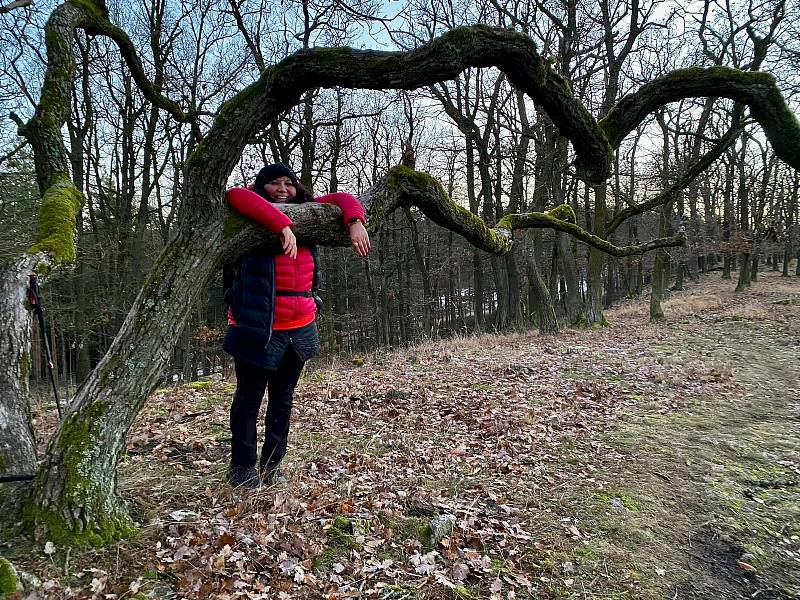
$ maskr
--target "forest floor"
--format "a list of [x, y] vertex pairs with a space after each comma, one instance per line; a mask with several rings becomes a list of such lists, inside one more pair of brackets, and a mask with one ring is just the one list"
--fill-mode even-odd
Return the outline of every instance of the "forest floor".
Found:
[[137, 536], [102, 550], [73, 550], [17, 539], [0, 547], [0, 552], [44, 581], [42, 597], [158, 598], [518, 598], [799, 598], [800, 582], [800, 279], [765, 271], [746, 293], [735, 294], [734, 283], [710, 274], [665, 301], [666, 324], [648, 325], [648, 299], [630, 300], [608, 311], [609, 327], [598, 330], [568, 330], [553, 338], [535, 334], [487, 335], [426, 343], [400, 351], [378, 351], [353, 362], [308, 368], [298, 389], [284, 484], [254, 492], [230, 489], [225, 482], [228, 440], [227, 409], [234, 383], [211, 381], [156, 391], [134, 425], [119, 475], [119, 489], [140, 526]]

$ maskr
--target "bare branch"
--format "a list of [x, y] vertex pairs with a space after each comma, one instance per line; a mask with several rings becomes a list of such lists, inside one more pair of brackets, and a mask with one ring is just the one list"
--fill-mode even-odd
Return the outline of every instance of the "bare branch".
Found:
[[609, 237], [625, 220], [633, 216], [646, 212], [663, 205], [672, 200], [682, 191], [701, 173], [706, 169], [729, 148], [741, 131], [740, 125], [733, 125], [723, 137], [719, 139], [712, 149], [690, 165], [677, 181], [649, 200], [629, 207], [616, 213], [613, 218], [606, 226], [606, 232]]
[[[74, 25], [82, 28], [89, 33], [105, 35], [115, 42], [132, 75], [133, 79], [146, 98], [154, 105], [165, 110], [179, 122], [196, 123], [197, 114], [184, 112], [178, 103], [158, 92], [153, 84], [148, 78], [136, 49], [126, 32], [110, 22], [108, 12], [102, 2], [95, 2], [96, 10], [90, 11], [82, 9], [81, 19]], [[53, 15], [57, 14], [61, 7], [55, 10]], [[80, 7], [84, 3], [76, 3]], [[49, 51], [47, 59], [51, 59]]]
[[15, 9], [22, 8], [33, 4], [32, 0], [15, 0], [7, 4], [0, 7], [0, 14], [5, 14], [10, 12]]
[[752, 115], [760, 124], [774, 148], [776, 155], [795, 169], [800, 169], [800, 123], [789, 108], [776, 84], [774, 77], [767, 73], [746, 71], [725, 67], [680, 69], [646, 84], [636, 92], [623, 97], [599, 124], [612, 147], [618, 146], [624, 138], [629, 133], [650, 114], [666, 104], [686, 98], [719, 96], [731, 99], [748, 106]]
[[235, 0], [228, 0], [231, 8], [230, 12], [234, 16], [237, 26], [245, 41], [249, 49], [260, 72], [263, 72], [266, 68], [266, 64], [260, 49], [251, 36], [244, 22], [239, 6]]
[[4, 155], [0, 155], [0, 165], [12, 158], [19, 152], [28, 145], [28, 141], [23, 141], [8, 152]]

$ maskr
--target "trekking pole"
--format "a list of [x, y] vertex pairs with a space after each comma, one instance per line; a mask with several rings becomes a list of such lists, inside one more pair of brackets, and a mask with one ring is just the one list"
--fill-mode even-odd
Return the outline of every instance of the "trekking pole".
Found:
[[[59, 418], [60, 421], [63, 417], [55, 379], [51, 351], [46, 333], [44, 315], [38, 284], [37, 273], [30, 273], [29, 277], [28, 300], [37, 316], [41, 334], [44, 345], [50, 378], [56, 402]], [[0, 475], [0, 484], [9, 483], [25, 482], [33, 480], [35, 476], [31, 474], [21, 474], [17, 475]]]
[[60, 421], [63, 417], [55, 379], [53, 362], [48, 339], [46, 333], [44, 313], [40, 295], [37, 277], [37, 273], [29, 273], [29, 282], [28, 299], [38, 319], [41, 335], [43, 341], [47, 363], [49, 373]]
[[33, 475], [10, 475], [6, 476], [0, 476], [0, 483], [14, 483], [27, 481], [31, 481], [36, 477]]

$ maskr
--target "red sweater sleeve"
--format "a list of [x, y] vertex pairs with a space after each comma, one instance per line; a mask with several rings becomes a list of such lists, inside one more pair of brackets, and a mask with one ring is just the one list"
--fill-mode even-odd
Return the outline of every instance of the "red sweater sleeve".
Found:
[[339, 207], [343, 214], [344, 225], [348, 225], [352, 219], [357, 219], [366, 224], [365, 213], [364, 208], [354, 196], [346, 193], [337, 192], [330, 194], [324, 195], [316, 198], [316, 201], [322, 203], [330, 203]]
[[285, 226], [291, 226], [293, 223], [290, 218], [271, 203], [254, 192], [243, 188], [231, 188], [226, 195], [229, 205], [236, 211], [249, 218], [254, 220], [276, 234], [280, 232]]

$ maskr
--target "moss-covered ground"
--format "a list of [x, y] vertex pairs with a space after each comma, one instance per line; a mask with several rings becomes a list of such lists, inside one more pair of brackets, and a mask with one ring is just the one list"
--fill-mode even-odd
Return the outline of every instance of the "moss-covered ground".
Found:
[[[138, 526], [136, 535], [100, 550], [72, 549], [19, 537], [10, 523], [3, 530], [0, 554], [45, 583], [44, 597], [71, 597], [270, 598], [684, 598], [689, 599], [796, 598], [800, 592], [800, 384], [798, 374], [800, 281], [763, 271], [747, 292], [738, 295], [714, 273], [665, 300], [666, 323], [648, 324], [648, 298], [627, 301], [607, 313], [609, 327], [566, 331], [554, 338], [528, 334], [494, 335], [432, 342], [392, 354], [384, 351], [331, 363], [319, 362], [306, 373], [298, 389], [286, 470], [288, 481], [255, 492], [230, 489], [225, 483], [228, 441], [227, 408], [233, 382], [224, 380], [157, 390], [133, 427], [119, 473], [119, 488]], [[431, 520], [455, 516], [455, 527], [436, 543]], [[43, 430], [55, 423], [52, 414], [37, 414]]]

